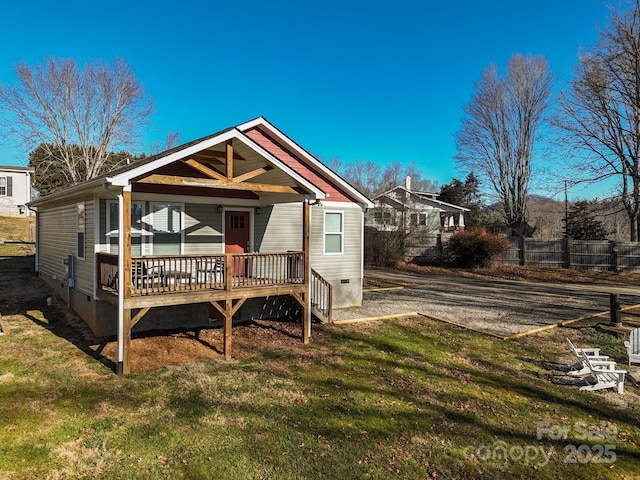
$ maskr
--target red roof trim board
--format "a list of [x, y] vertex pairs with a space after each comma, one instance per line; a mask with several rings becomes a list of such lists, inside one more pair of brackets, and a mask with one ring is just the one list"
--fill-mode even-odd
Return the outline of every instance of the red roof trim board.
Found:
[[258, 127], [254, 127], [244, 132], [246, 136], [251, 139], [295, 171], [311, 182], [328, 195], [327, 201], [348, 202], [356, 203], [354, 199], [348, 196], [332, 182], [312, 169], [297, 156], [293, 154], [270, 135]]
[[[258, 129], [260, 134], [270, 140], [277, 148], [278, 152], [287, 152], [287, 157], [295, 159], [295, 163], [286, 165], [298, 172], [304, 174], [306, 170], [313, 172], [314, 178], [304, 176], [318, 187], [324, 190], [324, 185], [331, 185], [330, 190], [324, 192], [329, 194], [328, 201], [334, 200], [339, 201], [336, 197], [332, 198], [332, 191], [350, 202], [356, 203], [365, 208], [373, 208], [373, 202], [321, 162], [273, 125], [263, 117], [259, 117], [236, 127], [244, 133]], [[287, 160], [270, 151], [274, 155], [286, 164]], [[321, 184], [316, 184], [316, 179], [322, 179]], [[297, 168], [301, 166], [305, 167], [299, 171]], [[262, 146], [268, 150], [267, 145]]]

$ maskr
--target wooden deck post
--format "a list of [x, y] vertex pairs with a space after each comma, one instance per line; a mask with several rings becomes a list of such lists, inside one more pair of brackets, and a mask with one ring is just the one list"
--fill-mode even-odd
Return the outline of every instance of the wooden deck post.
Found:
[[223, 349], [224, 355], [225, 360], [231, 360], [232, 356], [231, 354], [232, 336], [232, 321], [233, 317], [232, 308], [232, 300], [228, 299], [229, 300], [225, 300], [225, 313], [223, 334], [224, 338], [224, 345]]
[[[225, 311], [224, 309], [223, 348], [224, 356], [225, 360], [231, 360], [232, 356], [231, 352], [232, 342], [232, 331], [233, 309], [233, 304], [230, 296], [224, 302]], [[235, 267], [232, 254], [226, 254], [225, 265], [225, 275], [226, 291], [229, 295], [232, 289], [233, 276]]]
[[304, 302], [302, 306], [302, 327], [303, 329], [302, 336], [304, 344], [308, 344], [311, 333], [311, 313], [310, 290], [310, 207], [309, 200], [306, 196], [303, 205], [303, 230], [302, 235], [303, 257], [304, 270], [303, 274], [304, 292]]

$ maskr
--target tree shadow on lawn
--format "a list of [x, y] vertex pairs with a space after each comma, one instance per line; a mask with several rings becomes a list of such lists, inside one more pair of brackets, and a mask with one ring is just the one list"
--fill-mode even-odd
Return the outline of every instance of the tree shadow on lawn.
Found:
[[[79, 350], [103, 363], [110, 368], [115, 369], [115, 364], [100, 353], [101, 349], [92, 348], [92, 345], [100, 344], [100, 340], [95, 337], [84, 321], [68, 308], [66, 304], [38, 275], [35, 271], [34, 255], [29, 256], [0, 257], [0, 313], [5, 317], [20, 315], [57, 336], [75, 345]], [[8, 325], [10, 333], [11, 324], [9, 320]], [[46, 299], [51, 298], [50, 304]]]
[[[397, 355], [407, 354], [402, 349], [386, 341], [380, 341], [365, 335], [341, 331], [338, 335], [345, 340], [369, 343], [369, 347], [379, 351], [394, 352], [394, 357], [384, 359], [367, 355], [368, 349], [349, 349], [349, 358], [355, 362], [372, 362], [387, 371], [407, 370], [431, 378], [434, 386], [450, 380], [475, 384], [480, 391], [493, 390], [498, 392], [503, 391], [511, 395], [516, 394], [532, 401], [538, 401], [544, 404], [554, 404], [582, 412], [585, 419], [597, 416], [630, 425], [637, 425], [638, 411], [638, 395], [633, 386], [627, 394], [628, 401], [621, 405], [611, 404], [602, 393], [582, 392], [573, 387], [564, 388], [549, 381], [549, 375], [531, 371], [526, 369], [526, 363], [506, 363], [487, 354], [480, 359], [449, 364], [443, 372], [442, 365], [429, 366], [428, 343], [434, 340], [425, 338], [425, 363], [397, 361]], [[401, 398], [412, 397], [411, 391], [403, 390], [389, 390], [387, 394]], [[486, 424], [481, 427], [495, 433], [513, 435], [511, 431], [498, 429], [492, 425]], [[449, 392], [446, 396], [453, 402], [464, 399], [466, 395]], [[467, 416], [449, 412], [453, 416], [466, 421]], [[359, 389], [363, 386], [351, 384], [350, 388]], [[411, 333], [410, 327], [405, 327], [407, 335]], [[619, 394], [607, 392], [611, 395], [617, 396]], [[476, 415], [474, 421], [481, 420]], [[500, 340], [488, 340], [496, 343]], [[413, 402], [419, 398], [411, 398]]]
[[[328, 344], [309, 350], [309, 355], [321, 368], [302, 369], [293, 377], [288, 373], [280, 377], [283, 382], [292, 382], [304, 392], [305, 401], [280, 407], [275, 399], [276, 408], [270, 409], [274, 424], [287, 423], [314, 439], [325, 439], [337, 449], [354, 442], [370, 443], [375, 451], [378, 445], [394, 445], [411, 450], [417, 441], [436, 448], [449, 448], [441, 442], [453, 439], [454, 458], [463, 448], [484, 445], [490, 447], [498, 440], [512, 445], [553, 446], [562, 453], [567, 439], [537, 438], [538, 422], [548, 421], [558, 427], [569, 421], [597, 425], [600, 419], [630, 426], [637, 426], [637, 413], [611, 403], [599, 393], [574, 391], [548, 382], [536, 372], [527, 371], [522, 361], [507, 365], [488, 354], [459, 361], [455, 358], [431, 360], [429, 352], [434, 343], [441, 341], [434, 350], [442, 350], [444, 339], [422, 338], [423, 348], [403, 348], [392, 338], [361, 327], [359, 331], [333, 329]], [[215, 406], [225, 411], [230, 410], [248, 418], [264, 415], [264, 405], [255, 406], [250, 396], [246, 399], [221, 397], [216, 399]], [[636, 458], [637, 448], [623, 438], [613, 439], [619, 457]], [[252, 370], [258, 375], [264, 372], [264, 361], [243, 364], [243, 370]], [[299, 355], [285, 351], [277, 360], [285, 364], [300, 360]], [[411, 329], [407, 326], [402, 333], [410, 334]], [[310, 410], [323, 413], [309, 416]]]

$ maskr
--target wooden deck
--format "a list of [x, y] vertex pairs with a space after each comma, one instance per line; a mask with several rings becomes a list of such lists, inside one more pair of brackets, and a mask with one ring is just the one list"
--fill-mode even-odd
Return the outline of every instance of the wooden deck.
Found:
[[[305, 292], [304, 283], [304, 256], [302, 252], [260, 253], [212, 255], [152, 256], [132, 256], [130, 297], [124, 299], [124, 307], [130, 309], [212, 302], [281, 295], [299, 295]], [[97, 282], [99, 299], [118, 305], [118, 255], [99, 253], [96, 257], [98, 277]], [[312, 269], [310, 283], [311, 306], [313, 314], [323, 322], [330, 322], [332, 310], [332, 287], [325, 279]]]
[[[141, 308], [149, 306], [163, 306], [234, 299], [243, 297], [248, 298], [299, 293], [306, 290], [304, 283], [304, 256], [302, 252], [287, 252], [285, 253], [259, 253], [212, 255], [146, 256], [131, 256], [130, 295], [125, 295], [125, 308]], [[118, 303], [118, 255], [99, 253], [97, 257], [97, 275], [98, 295], [101, 299], [114, 303]]]

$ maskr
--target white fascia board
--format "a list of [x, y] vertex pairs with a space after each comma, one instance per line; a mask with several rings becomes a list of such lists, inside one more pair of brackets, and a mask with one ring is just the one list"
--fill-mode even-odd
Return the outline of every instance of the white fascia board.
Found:
[[106, 178], [109, 183], [116, 186], [127, 186], [133, 179], [152, 172], [157, 169], [206, 149], [237, 137], [237, 132], [231, 130], [191, 146], [168, 155], [136, 168], [127, 171], [121, 174]]
[[411, 192], [407, 190], [402, 186], [398, 185], [374, 197], [374, 201], [375, 200], [382, 197], [387, 197], [393, 192], [399, 189], [400, 190], [411, 193]]
[[466, 211], [470, 211], [470, 209], [468, 208], [456, 205], [430, 198], [424, 198], [423, 196], [423, 200], [428, 202], [432, 202], [436, 204], [437, 205], [450, 208], [454, 210], [465, 212]]
[[237, 138], [255, 151], [273, 165], [291, 177], [297, 182], [313, 193], [317, 199], [323, 199], [326, 197], [325, 193], [294, 170], [248, 137], [238, 129], [237, 134]]
[[[385, 197], [381, 198], [380, 196], [375, 198], [377, 199], [376, 200], [382, 204], [381, 200], [385, 200], [389, 203], [385, 203], [382, 205], [386, 206], [390, 206], [388, 207], [395, 208], [391, 205], [388, 204], [390, 203], [394, 203], [400, 207], [402, 208], [406, 208], [406, 205], [402, 202], [391, 197]], [[379, 206], [381, 205], [377, 205], [375, 206]]]
[[253, 120], [235, 127], [243, 131], [259, 126], [263, 126], [285, 143], [289, 147], [294, 151], [303, 157], [316, 168], [332, 178], [338, 184], [356, 198], [363, 204], [365, 208], [371, 208], [375, 205], [368, 198], [359, 192], [337, 175], [333, 171], [302, 148], [274, 126], [263, 117], [259, 117]]
[[1, 166], [0, 167], [0, 172], [24, 173], [28, 174], [30, 173], [34, 173], [36, 168], [32, 167], [28, 167], [5, 165]]
[[353, 202], [324, 201], [321, 202], [321, 207], [336, 209], [344, 209], [342, 210], [353, 209], [362, 210], [361, 205]]
[[[376, 200], [384, 197], [388, 199], [393, 200], [389, 195], [392, 191], [401, 190], [419, 199], [424, 202], [430, 202], [438, 206], [448, 207], [457, 211], [467, 212], [471, 210], [468, 208], [452, 204], [435, 199], [428, 196], [422, 195], [418, 192], [414, 192], [406, 189], [405, 187], [399, 185], [375, 197]], [[402, 204], [402, 202], [396, 201], [397, 203]]]
[[95, 190], [105, 183], [105, 180], [102, 176], [101, 178], [88, 181], [84, 183], [71, 187], [68, 189], [61, 190], [45, 196], [35, 198], [31, 202], [27, 202], [29, 206], [35, 206], [35, 207], [49, 203], [59, 201], [61, 198], [65, 204], [72, 199], [78, 198], [84, 195], [92, 194]]

